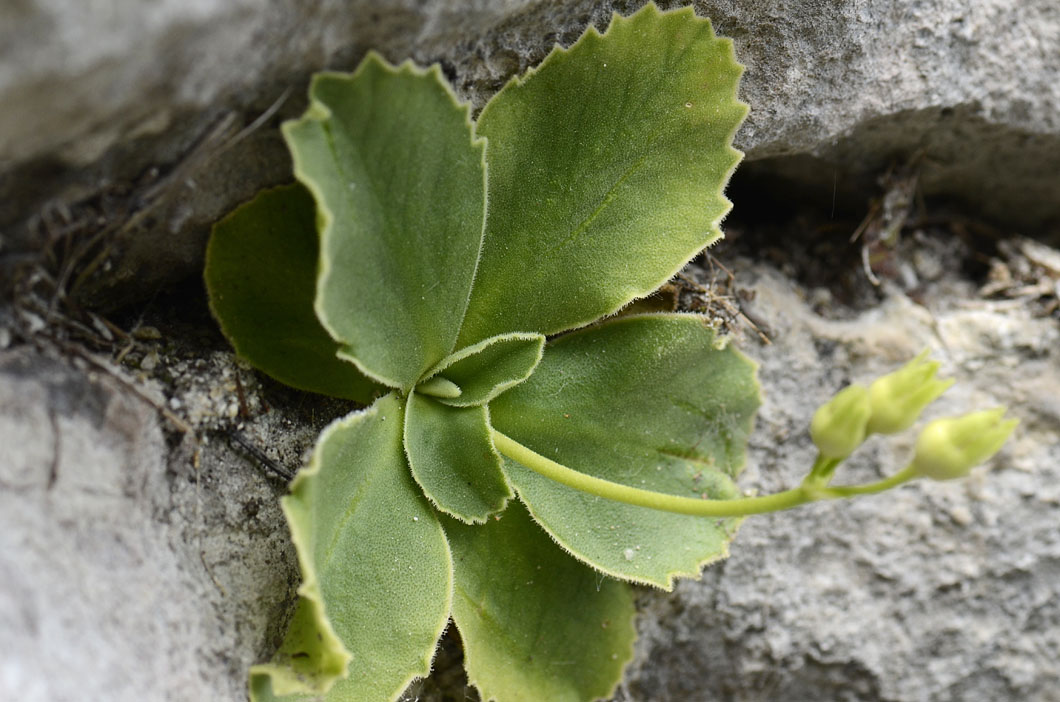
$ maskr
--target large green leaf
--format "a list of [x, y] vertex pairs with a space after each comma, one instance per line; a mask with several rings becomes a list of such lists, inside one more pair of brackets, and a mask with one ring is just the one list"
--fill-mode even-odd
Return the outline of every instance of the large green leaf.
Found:
[[483, 109], [475, 131], [488, 139], [489, 209], [482, 257], [460, 339], [460, 346], [506, 331], [553, 333], [584, 325], [657, 288], [705, 246], [720, 236], [718, 225], [731, 206], [721, 191], [742, 155], [731, 147], [732, 136], [747, 110], [735, 97], [741, 66], [735, 62], [730, 40], [716, 38], [708, 20], [696, 18], [691, 8], [662, 13], [652, 2], [629, 18], [615, 17], [603, 37], [591, 27], [569, 50], [555, 49], [537, 69], [508, 83]]
[[461, 391], [457, 397], [440, 397], [439, 401], [457, 407], [468, 407], [486, 403], [501, 393], [523, 381], [531, 374], [542, 356], [545, 337], [539, 334], [517, 332], [492, 337], [470, 347], [462, 349], [442, 361], [429, 375], [442, 378], [456, 385]]
[[[753, 363], [731, 348], [723, 348], [701, 317], [663, 314], [623, 317], [558, 338], [547, 346], [543, 359], [530, 379], [497, 398], [491, 405], [492, 426], [540, 454], [580, 472], [643, 489], [690, 497], [731, 498], [739, 495], [733, 479], [743, 467], [747, 439], [760, 398]], [[510, 479], [536, 519], [571, 553], [604, 572], [628, 580], [670, 588], [675, 575], [697, 575], [702, 565], [723, 556], [740, 520], [686, 516], [618, 503], [567, 488], [509, 460], [505, 465]]]
[[482, 524], [489, 515], [502, 509], [513, 493], [501, 467], [501, 458], [492, 443], [486, 406], [463, 408], [448, 406], [413, 392], [409, 397], [405, 425], [405, 447], [413, 475], [431, 501], [441, 510], [465, 522]]
[[323, 330], [313, 310], [319, 250], [313, 199], [301, 185], [291, 185], [264, 191], [217, 223], [207, 246], [205, 276], [211, 309], [235, 350], [255, 367], [282, 382], [301, 389], [367, 403], [379, 386], [366, 378], [352, 364], [335, 356], [340, 345]]
[[[313, 626], [325, 636], [333, 631], [349, 654], [348, 676], [341, 680], [305, 677], [306, 657], [286, 644], [275, 662], [252, 669], [251, 686], [254, 702], [291, 694], [323, 696], [329, 702], [358, 702], [395, 699], [413, 678], [428, 674], [436, 643], [448, 620], [452, 589], [451, 561], [447, 542], [435, 513], [410, 477], [402, 448], [403, 410], [400, 401], [390, 394], [365, 411], [336, 422], [322, 433], [309, 466], [299, 473], [283, 503], [302, 571], [301, 597], [315, 608]], [[298, 617], [288, 636], [307, 640], [306, 623]]]
[[375, 54], [369, 54], [353, 75], [323, 73], [314, 77], [310, 91], [311, 105], [302, 119], [284, 124], [284, 133], [292, 153], [296, 177], [314, 193], [319, 218], [322, 255], [315, 310], [327, 331], [344, 345], [343, 353], [371, 377], [391, 386], [407, 390], [431, 367], [451, 352], [464, 314], [481, 245], [485, 206], [483, 141], [473, 141], [468, 107], [459, 105], [437, 66], [424, 71], [407, 62], [395, 69]]
[[443, 522], [453, 551], [455, 590], [452, 615], [462, 637], [469, 681], [477, 687], [483, 700], [497, 699], [503, 702], [581, 702], [612, 695], [625, 666], [632, 657], [634, 636], [632, 591], [628, 585], [599, 575], [561, 551], [529, 517], [521, 504], [513, 503], [500, 517], [484, 526], [467, 526], [448, 519]]

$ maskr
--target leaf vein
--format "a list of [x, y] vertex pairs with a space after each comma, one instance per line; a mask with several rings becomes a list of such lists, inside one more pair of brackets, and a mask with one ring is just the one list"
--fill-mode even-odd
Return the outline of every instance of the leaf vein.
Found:
[[652, 146], [657, 139], [657, 135], [651, 139], [645, 152], [629, 166], [609, 189], [593, 212], [584, 220], [564, 239], [550, 249], [547, 253], [552, 254], [568, 245], [583, 234], [605, 209], [617, 196], [617, 189], [634, 174], [644, 163], [650, 155]]

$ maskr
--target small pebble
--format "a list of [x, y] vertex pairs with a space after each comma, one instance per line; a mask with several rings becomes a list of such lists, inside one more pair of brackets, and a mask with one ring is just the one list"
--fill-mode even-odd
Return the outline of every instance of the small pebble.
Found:
[[973, 517], [969, 509], [963, 506], [958, 506], [950, 509], [950, 515], [955, 523], [961, 526], [967, 526], [972, 522]]
[[140, 368], [145, 371], [149, 372], [153, 370], [158, 366], [159, 360], [159, 356], [157, 352], [152, 350], [146, 354], [140, 363]]

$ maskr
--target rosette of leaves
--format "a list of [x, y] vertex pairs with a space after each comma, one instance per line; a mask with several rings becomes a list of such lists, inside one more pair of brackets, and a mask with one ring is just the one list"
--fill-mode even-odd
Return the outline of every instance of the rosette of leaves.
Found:
[[469, 678], [484, 699], [572, 701], [608, 697], [633, 653], [632, 582], [670, 588], [675, 577], [697, 575], [704, 564], [724, 556], [739, 520], [686, 516], [615, 502], [556, 483], [501, 453], [497, 446], [522, 446], [589, 476], [676, 496], [733, 498], [758, 397], [754, 364], [719, 340], [701, 318], [683, 314], [611, 314], [653, 291], [720, 235], [718, 224], [731, 206], [721, 192], [741, 156], [730, 142], [747, 109], [735, 96], [740, 72], [730, 45], [689, 9], [663, 13], [651, 4], [628, 18], [615, 16], [604, 35], [591, 28], [569, 49], [556, 48], [539, 67], [507, 83], [473, 122], [436, 67], [393, 66], [371, 53], [353, 74], [324, 73], [313, 78], [306, 115], [283, 126], [298, 184], [263, 192], [216, 225], [206, 256], [211, 308], [237, 352], [260, 370], [294, 387], [372, 404], [329, 425], [283, 503], [304, 578], [287, 636], [273, 660], [251, 670], [251, 698], [358, 702], [395, 699], [413, 678], [428, 674], [437, 641], [451, 618], [461, 633]]

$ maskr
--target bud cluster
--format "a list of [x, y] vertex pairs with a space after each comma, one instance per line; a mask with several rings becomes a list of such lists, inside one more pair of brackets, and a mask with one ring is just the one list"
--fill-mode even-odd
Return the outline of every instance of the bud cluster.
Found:
[[[935, 377], [940, 363], [928, 360], [925, 351], [900, 369], [877, 379], [868, 387], [853, 385], [846, 387], [816, 411], [810, 426], [811, 436], [822, 457], [838, 461], [845, 459], [872, 433], [893, 434], [906, 430], [914, 424], [925, 408], [954, 383], [953, 379], [941, 380]], [[993, 456], [1010, 436], [1019, 420], [1004, 418], [1005, 408], [997, 408], [930, 422], [920, 434], [911, 468], [919, 475], [939, 480], [966, 476], [971, 468]]]

